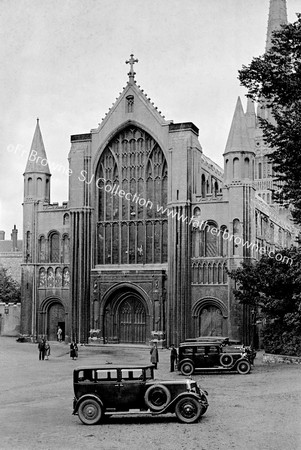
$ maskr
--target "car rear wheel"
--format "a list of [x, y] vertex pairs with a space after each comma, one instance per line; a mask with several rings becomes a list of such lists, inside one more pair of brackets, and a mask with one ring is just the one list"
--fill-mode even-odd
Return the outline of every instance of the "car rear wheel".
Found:
[[180, 369], [182, 374], [185, 375], [191, 375], [193, 373], [194, 369], [194, 367], [192, 363], [188, 361], [189, 362], [185, 362], [182, 364]]
[[96, 400], [92, 399], [87, 399], [82, 401], [79, 407], [78, 411], [78, 415], [81, 421], [86, 425], [94, 425], [98, 423], [101, 419], [103, 415], [103, 411], [101, 406]]
[[192, 423], [197, 421], [201, 415], [201, 406], [199, 402], [193, 398], [188, 397], [184, 397], [178, 401], [175, 408], [175, 412], [177, 417], [181, 422], [188, 423]]
[[237, 365], [237, 369], [238, 373], [242, 374], [246, 374], [250, 372], [251, 368], [249, 361], [240, 361]]
[[144, 399], [146, 404], [148, 408], [154, 411], [158, 411], [165, 408], [169, 403], [171, 399], [171, 395], [170, 392], [166, 386], [159, 384], [155, 385], [153, 385], [149, 387], [145, 393]]

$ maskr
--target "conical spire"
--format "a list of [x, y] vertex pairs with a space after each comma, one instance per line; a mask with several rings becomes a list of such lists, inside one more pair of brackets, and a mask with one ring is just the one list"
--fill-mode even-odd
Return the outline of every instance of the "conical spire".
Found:
[[247, 123], [245, 115], [243, 109], [240, 97], [238, 98], [233, 118], [227, 142], [224, 154], [231, 152], [240, 152], [242, 151], [253, 152], [249, 137]]
[[272, 32], [280, 28], [282, 24], [287, 24], [287, 13], [286, 0], [270, 0], [269, 12], [268, 27], [266, 43], [266, 52], [271, 48], [271, 44]]
[[25, 171], [25, 173], [37, 173], [35, 172], [41, 173], [50, 174], [50, 170], [48, 164], [46, 153], [39, 124], [39, 119], [37, 119], [37, 123], [28, 159]]

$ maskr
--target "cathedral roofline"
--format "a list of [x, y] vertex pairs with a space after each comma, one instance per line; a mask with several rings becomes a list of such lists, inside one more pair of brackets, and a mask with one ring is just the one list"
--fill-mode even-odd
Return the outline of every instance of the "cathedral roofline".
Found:
[[198, 136], [199, 134], [199, 128], [191, 122], [184, 122], [180, 123], [170, 123], [169, 126], [169, 130], [170, 132], [185, 131], [189, 130], [193, 132]]

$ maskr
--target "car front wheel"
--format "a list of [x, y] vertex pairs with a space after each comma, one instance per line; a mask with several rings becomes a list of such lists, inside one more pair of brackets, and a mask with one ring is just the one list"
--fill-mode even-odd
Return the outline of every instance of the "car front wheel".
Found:
[[194, 367], [192, 363], [188, 361], [189, 362], [185, 362], [182, 364], [180, 369], [182, 374], [187, 376], [192, 374], [194, 370]]
[[240, 361], [237, 365], [237, 369], [238, 373], [242, 374], [246, 374], [250, 372], [251, 368], [251, 366], [249, 362], [247, 361]]
[[94, 425], [98, 423], [101, 419], [103, 415], [103, 411], [101, 406], [96, 400], [92, 399], [87, 399], [82, 401], [79, 407], [78, 411], [78, 415], [81, 421], [86, 425]]
[[181, 422], [188, 423], [193, 423], [197, 421], [201, 415], [201, 406], [199, 402], [193, 398], [188, 397], [184, 397], [178, 401], [175, 408], [175, 412], [177, 417]]

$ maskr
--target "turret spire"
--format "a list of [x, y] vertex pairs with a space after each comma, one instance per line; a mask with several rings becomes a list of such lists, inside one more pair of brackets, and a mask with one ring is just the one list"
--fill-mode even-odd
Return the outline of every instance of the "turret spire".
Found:
[[287, 24], [287, 13], [286, 0], [270, 0], [269, 12], [268, 27], [266, 43], [266, 52], [271, 48], [271, 40], [273, 31], [280, 28], [282, 24]]
[[50, 171], [48, 163], [45, 149], [41, 132], [39, 124], [39, 120], [37, 117], [37, 122], [35, 132], [33, 138], [29, 155], [25, 171], [25, 173], [42, 173], [50, 175]]
[[243, 109], [240, 97], [238, 98], [233, 118], [227, 142], [225, 150], [225, 154], [231, 152], [243, 152], [241, 151], [253, 152], [253, 150], [250, 141], [247, 124], [246, 118]]

